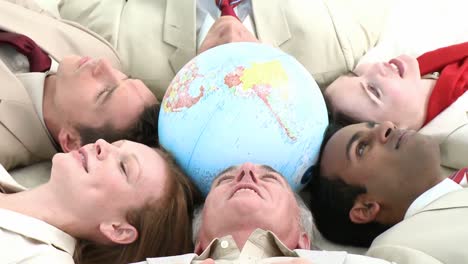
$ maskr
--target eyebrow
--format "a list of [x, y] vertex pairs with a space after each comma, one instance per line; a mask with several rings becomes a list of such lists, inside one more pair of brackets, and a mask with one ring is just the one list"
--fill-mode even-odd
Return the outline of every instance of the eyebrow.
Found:
[[137, 166], [138, 170], [138, 174], [136, 180], [135, 178], [135, 182], [139, 180], [140, 178], [141, 180], [141, 175], [142, 171], [141, 169], [141, 165], [137, 156], [133, 153], [131, 153], [130, 156], [135, 162]]
[[282, 180], [279, 181], [282, 186], [284, 187], [288, 187], [290, 188], [289, 184], [286, 179], [281, 173], [274, 169], [270, 166], [266, 165], [261, 165], [261, 167], [269, 172], [274, 173], [279, 175]]
[[239, 166], [231, 166], [227, 168], [222, 171], [216, 175], [215, 180], [220, 176], [238, 167]]
[[348, 142], [346, 146], [346, 152], [347, 160], [350, 160], [351, 154], [350, 156], [350, 152], [352, 144], [356, 141], [361, 137], [363, 133], [362, 131], [359, 131], [355, 133]]
[[[359, 131], [354, 134], [353, 135], [348, 142], [346, 146], [346, 155], [348, 160], [350, 160], [351, 155], [350, 153], [351, 147], [355, 141], [356, 141], [360, 138], [361, 138], [364, 133], [363, 131]], [[366, 122], [366, 127], [370, 129], [374, 127], [377, 124], [374, 122]]]

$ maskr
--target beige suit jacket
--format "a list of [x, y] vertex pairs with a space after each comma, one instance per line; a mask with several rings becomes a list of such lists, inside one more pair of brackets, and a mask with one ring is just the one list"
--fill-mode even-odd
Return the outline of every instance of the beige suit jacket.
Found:
[[465, 246], [468, 245], [468, 230], [467, 226], [468, 214], [468, 189], [464, 188], [447, 194], [425, 207], [422, 211], [396, 225], [375, 239], [368, 251], [366, 255], [385, 259], [401, 264], [437, 264], [468, 263], [468, 251]]
[[0, 248], [3, 248], [0, 252], [1, 263], [41, 264], [74, 264], [73, 258], [72, 258], [76, 244], [76, 240], [65, 232], [47, 223], [35, 218], [12, 211], [0, 209]]
[[[312, 74], [322, 88], [340, 75], [354, 68], [357, 61], [365, 52], [376, 44], [392, 0], [252, 0], [253, 19], [258, 37], [261, 41], [279, 47], [299, 60]], [[178, 70], [196, 55], [196, 0], [142, 0], [136, 1], [114, 0], [61, 0], [60, 13], [62, 17], [76, 21], [103, 36], [115, 46], [127, 69], [134, 77], [142, 79], [152, 90], [158, 98], [162, 98], [166, 89]]]
[[[46, 131], [34, 108], [32, 101], [24, 86], [6, 66], [4, 62], [0, 60], [0, 163], [8, 170], [16, 167], [28, 165], [41, 160], [50, 159], [56, 151], [49, 139]], [[121, 68], [118, 56], [109, 43], [96, 34], [75, 23], [54, 18], [5, 1], [0, 1], [0, 30], [19, 33], [29, 36], [33, 40], [56, 61], [60, 61], [64, 56], [72, 54], [94, 57], [107, 57], [115, 67]]]
[[420, 130], [421, 133], [432, 136], [439, 142], [441, 155], [441, 161], [443, 169], [449, 172], [463, 168], [468, 166], [468, 92], [466, 92], [461, 97]]

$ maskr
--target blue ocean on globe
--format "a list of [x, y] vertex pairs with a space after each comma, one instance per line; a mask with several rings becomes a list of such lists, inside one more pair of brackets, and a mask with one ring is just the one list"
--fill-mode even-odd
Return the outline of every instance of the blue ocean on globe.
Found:
[[163, 99], [159, 119], [159, 136], [160, 144], [175, 156], [177, 161], [205, 196], [209, 191], [213, 180], [220, 172], [228, 167], [246, 162], [250, 162], [269, 165], [283, 175], [295, 191], [300, 190], [308, 181], [308, 177], [303, 177], [307, 169], [316, 163], [324, 132], [328, 124], [327, 110], [321, 91], [312, 77], [296, 59], [278, 49], [265, 44], [251, 43], [230, 43], [213, 48], [202, 53], [185, 65], [177, 74], [169, 86]]

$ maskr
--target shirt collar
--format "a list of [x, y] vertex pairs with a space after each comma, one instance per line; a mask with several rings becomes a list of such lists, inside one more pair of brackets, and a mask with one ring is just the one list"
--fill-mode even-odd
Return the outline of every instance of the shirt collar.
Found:
[[287, 248], [273, 232], [260, 229], [256, 229], [249, 237], [241, 251], [237, 246], [232, 236], [230, 235], [219, 238], [215, 238], [201, 254], [193, 260], [203, 260], [207, 258], [218, 259], [236, 259], [240, 260], [247, 258], [250, 260], [281, 256], [294, 257], [298, 257], [297, 253]]
[[426, 206], [448, 193], [457, 190], [462, 189], [461, 186], [450, 179], [446, 178], [441, 182], [436, 185], [423, 193], [415, 200], [413, 202], [408, 209], [405, 214], [404, 219], [406, 219], [410, 217], [423, 210]]
[[30, 96], [33, 103], [34, 108], [48, 136], [51, 143], [57, 151], [60, 148], [53, 138], [46, 126], [43, 113], [43, 105], [44, 89], [45, 81], [46, 77], [50, 75], [55, 74], [58, 68], [59, 63], [51, 57], [51, 66], [49, 71], [45, 73], [39, 72], [18, 73], [16, 76], [21, 82]]
[[73, 256], [76, 244], [76, 240], [71, 236], [59, 229], [45, 222], [35, 218], [12, 211], [4, 209], [0, 209], [0, 227], [10, 231], [55, 247], [66, 252], [72, 256]]

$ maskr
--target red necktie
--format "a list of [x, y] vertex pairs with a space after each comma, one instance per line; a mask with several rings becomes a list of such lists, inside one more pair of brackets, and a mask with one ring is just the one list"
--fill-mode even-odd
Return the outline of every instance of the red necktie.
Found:
[[49, 70], [51, 65], [51, 60], [47, 53], [46, 53], [31, 39], [27, 36], [15, 33], [5, 32], [0, 31], [0, 44], [4, 43], [13, 46], [16, 50], [24, 55], [28, 58], [29, 63], [31, 72], [44, 72]]
[[221, 16], [232, 16], [238, 19], [239, 19], [236, 14], [234, 10], [234, 9], [239, 3], [243, 1], [244, 0], [215, 0], [219, 9], [221, 10]]
[[[468, 172], [468, 168], [464, 168], [460, 170], [455, 172], [451, 175], [448, 177], [457, 183], [460, 184], [462, 184], [468, 179], [466, 179]], [[465, 181], [463, 181], [464, 179]]]

